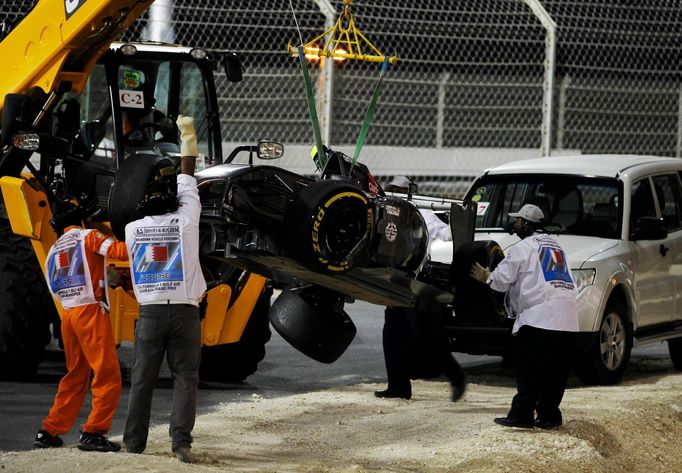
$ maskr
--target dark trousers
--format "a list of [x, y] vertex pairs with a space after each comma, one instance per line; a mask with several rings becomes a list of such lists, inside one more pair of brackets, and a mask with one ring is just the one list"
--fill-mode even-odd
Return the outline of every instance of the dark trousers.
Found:
[[382, 334], [383, 348], [389, 389], [411, 392], [411, 378], [434, 377], [444, 373], [452, 385], [460, 385], [464, 378], [460, 367], [450, 351], [446, 338], [442, 331], [442, 322], [440, 308], [424, 311], [409, 308], [397, 307], [387, 307], [385, 311], [385, 321]]
[[522, 326], [516, 336], [517, 364], [517, 394], [514, 396], [508, 418], [531, 423], [537, 410], [537, 418], [544, 422], [562, 422], [562, 416], [559, 406], [562, 400], [565, 390], [570, 367], [570, 356], [575, 334], [571, 332], [557, 331], [542, 329], [530, 326]]
[[131, 373], [131, 386], [128, 405], [128, 411], [123, 439], [128, 450], [140, 453], [145, 449], [148, 435], [153, 391], [165, 355], [173, 380], [173, 395], [169, 433], [171, 437], [173, 450], [182, 447], [191, 447], [193, 430], [196, 413], [198, 377], [201, 348], [201, 328], [198, 308], [190, 305], [159, 304], [141, 306], [135, 333], [134, 360]]

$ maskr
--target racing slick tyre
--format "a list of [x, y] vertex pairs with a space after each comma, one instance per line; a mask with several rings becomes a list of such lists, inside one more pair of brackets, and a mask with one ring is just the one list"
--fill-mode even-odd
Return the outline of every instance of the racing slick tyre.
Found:
[[667, 340], [670, 357], [674, 367], [677, 371], [682, 371], [682, 338], [676, 338]]
[[608, 302], [598, 331], [589, 345], [576, 359], [574, 365], [574, 371], [582, 383], [586, 385], [612, 385], [617, 383], [621, 380], [629, 362], [633, 341], [632, 327], [626, 316], [626, 309], [623, 303], [617, 299], [613, 299]]
[[343, 303], [336, 307], [329, 304], [331, 300], [339, 301], [330, 291], [321, 289], [317, 294], [309, 288], [283, 291], [273, 304], [269, 314], [271, 323], [275, 329], [285, 340], [302, 353], [322, 363], [331, 363], [335, 361], [344, 353], [356, 334], [356, 327], [346, 312], [342, 310]]
[[366, 261], [374, 228], [374, 219], [372, 206], [361, 190], [346, 183], [329, 180], [319, 180], [301, 190], [290, 207], [286, 219], [286, 247], [289, 253], [302, 264], [316, 271], [327, 273], [343, 273]]
[[116, 238], [121, 241], [125, 241], [125, 226], [129, 223], [142, 217], [138, 209], [138, 205], [144, 197], [145, 186], [159, 166], [167, 165], [170, 160], [153, 155], [148, 156], [137, 156], [133, 159], [124, 160], [118, 171], [109, 196], [109, 212], [112, 230]]
[[48, 291], [43, 273], [30, 244], [27, 239], [13, 234], [7, 220], [0, 220], [0, 295], [0, 379], [26, 378], [34, 373], [45, 355], [45, 347], [51, 340], [50, 323], [57, 325], [59, 319], [52, 299]]
[[451, 277], [455, 296], [453, 306], [458, 319], [465, 324], [482, 325], [500, 325], [505, 321], [506, 317], [503, 301], [503, 294], [491, 290], [489, 286], [473, 279], [469, 274], [472, 264], [476, 262], [493, 270], [505, 256], [502, 249], [496, 242], [489, 240], [465, 242], [454, 250]]
[[202, 348], [199, 374], [201, 381], [224, 382], [241, 382], [256, 371], [258, 364], [265, 356], [265, 344], [270, 340], [271, 336], [268, 314], [270, 307], [270, 300], [273, 290], [269, 288], [262, 293], [257, 302], [248, 321], [240, 340], [236, 342], [224, 345], [206, 346]]

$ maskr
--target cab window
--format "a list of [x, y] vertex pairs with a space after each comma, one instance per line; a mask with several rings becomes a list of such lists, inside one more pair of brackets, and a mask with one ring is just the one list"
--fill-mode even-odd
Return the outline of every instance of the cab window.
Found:
[[652, 177], [653, 182], [660, 214], [668, 231], [672, 231], [682, 228], [681, 214], [682, 206], [682, 193], [680, 189], [680, 183], [677, 174], [665, 174]]
[[630, 235], [632, 236], [638, 220], [642, 217], [656, 217], [656, 209], [653, 196], [652, 189], [649, 178], [645, 178], [633, 183], [631, 197], [630, 226]]

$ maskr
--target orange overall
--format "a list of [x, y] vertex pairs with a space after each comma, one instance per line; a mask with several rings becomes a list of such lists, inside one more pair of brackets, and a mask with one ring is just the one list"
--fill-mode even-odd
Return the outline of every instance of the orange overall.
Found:
[[[92, 372], [94, 372], [91, 388], [92, 394], [92, 409], [82, 431], [103, 435], [109, 431], [113, 417], [118, 406], [121, 390], [121, 376], [115, 344], [109, 318], [99, 302], [90, 304], [68, 308], [63, 311], [61, 330], [67, 366], [67, 372], [60, 382], [54, 402], [42, 425], [44, 430], [55, 436], [67, 432], [76, 420], [86, 396]], [[95, 298], [99, 301], [104, 297], [104, 257], [99, 253], [103, 243], [107, 242], [106, 254], [109, 259], [127, 260], [127, 251], [124, 242], [112, 241], [97, 231], [90, 231], [84, 239], [85, 255]], [[69, 227], [68, 230], [78, 227]]]

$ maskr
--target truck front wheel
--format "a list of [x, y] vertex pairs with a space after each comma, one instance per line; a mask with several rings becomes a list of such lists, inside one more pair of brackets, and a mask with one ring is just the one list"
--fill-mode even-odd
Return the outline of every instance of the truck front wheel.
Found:
[[668, 342], [668, 347], [671, 360], [675, 369], [682, 372], [682, 337], [679, 338], [670, 339], [666, 342]]
[[629, 362], [633, 342], [632, 329], [626, 315], [626, 308], [620, 300], [611, 300], [607, 305], [600, 325], [600, 329], [595, 335], [594, 341], [590, 343], [586, 351], [578, 356], [574, 368], [577, 376], [584, 384], [589, 385], [599, 384], [604, 385], [610, 385], [618, 383], [622, 378]]
[[0, 379], [24, 378], [33, 374], [44, 357], [45, 347], [51, 340], [49, 325], [53, 321], [58, 320], [55, 307], [46, 285], [41, 268], [27, 239], [13, 234], [7, 221], [0, 220], [0, 297]]

